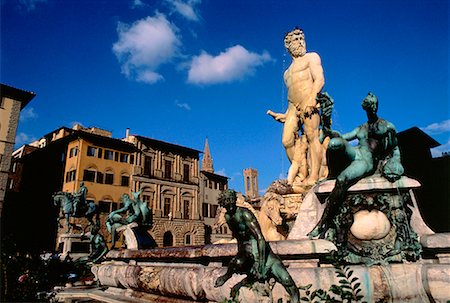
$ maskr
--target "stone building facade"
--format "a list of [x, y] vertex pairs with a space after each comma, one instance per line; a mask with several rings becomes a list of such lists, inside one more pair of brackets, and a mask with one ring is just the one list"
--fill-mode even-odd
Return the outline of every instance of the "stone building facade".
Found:
[[35, 94], [9, 86], [1, 84], [0, 89], [0, 217], [2, 212], [6, 189], [11, 184], [8, 184], [8, 178], [11, 162], [11, 158], [14, 148], [17, 127], [19, 120], [20, 112], [35, 96]]
[[126, 141], [134, 144], [137, 148], [135, 155], [136, 161], [134, 166], [131, 187], [136, 191], [142, 188], [141, 198], [148, 203], [153, 210], [153, 227], [150, 232], [158, 246], [170, 246], [199, 245], [205, 243], [205, 227], [201, 215], [199, 160], [200, 151], [174, 144], [141, 136], [132, 136], [127, 136]]
[[213, 162], [209, 146], [208, 140], [206, 138], [200, 174], [201, 192], [200, 192], [202, 204], [202, 215], [206, 228], [206, 233], [205, 242], [209, 244], [224, 240], [227, 241], [232, 239], [231, 231], [226, 224], [215, 230], [213, 227], [215, 223], [219, 206], [217, 202], [220, 192], [228, 188], [228, 178], [214, 173]]
[[[214, 218], [218, 207], [217, 198], [220, 191], [228, 187], [227, 178], [214, 173], [200, 170], [200, 151], [186, 147], [137, 135], [130, 135], [128, 130], [125, 139], [113, 139], [110, 132], [96, 128], [86, 128], [76, 124], [72, 129], [65, 127], [61, 127], [29, 145], [19, 148], [15, 153], [15, 163], [16, 171], [10, 173], [10, 178], [15, 180], [15, 203], [10, 203], [17, 206], [16, 212], [20, 212], [20, 201], [34, 201], [29, 207], [36, 207], [36, 214], [44, 209], [48, 210], [45, 218], [55, 218], [56, 210], [51, 206], [53, 193], [60, 190], [68, 192], [78, 192], [82, 180], [88, 189], [87, 199], [95, 202], [100, 208], [101, 233], [109, 240], [109, 234], [106, 229], [105, 224], [108, 214], [121, 207], [121, 195], [142, 190], [141, 197], [153, 210], [153, 226], [149, 231], [159, 247], [172, 246], [200, 245], [224, 238], [231, 238], [231, 233], [223, 227], [218, 231], [213, 231]], [[58, 239], [56, 245], [65, 241], [66, 228], [62, 219], [63, 228], [58, 228], [56, 233], [46, 233]], [[30, 225], [36, 220], [40, 216], [31, 216]], [[85, 219], [78, 219], [75, 223], [86, 223]], [[52, 219], [50, 226], [57, 226]], [[44, 172], [40, 175], [34, 172]], [[209, 148], [207, 154], [210, 159]], [[117, 245], [121, 245], [122, 238]], [[41, 208], [37, 205], [46, 206]]]

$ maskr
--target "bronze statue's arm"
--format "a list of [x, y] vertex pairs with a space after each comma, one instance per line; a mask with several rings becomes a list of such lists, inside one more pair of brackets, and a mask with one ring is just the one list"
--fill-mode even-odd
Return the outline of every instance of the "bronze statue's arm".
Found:
[[111, 212], [108, 216], [108, 218], [110, 218], [114, 216], [116, 214], [120, 214], [124, 213], [128, 211], [131, 204], [129, 203], [127, 203], [121, 208]]
[[341, 135], [342, 138], [347, 141], [351, 141], [357, 138], [357, 135], [360, 129], [360, 127], [358, 127], [356, 128], [350, 132], [346, 133]]
[[248, 227], [251, 231], [252, 234], [255, 238], [257, 246], [257, 250], [253, 252], [255, 259], [255, 263], [258, 274], [262, 276], [264, 275], [265, 261], [267, 259], [266, 252], [266, 242], [262, 233], [258, 222], [255, 216], [249, 211], [244, 211], [244, 217], [246, 221]]

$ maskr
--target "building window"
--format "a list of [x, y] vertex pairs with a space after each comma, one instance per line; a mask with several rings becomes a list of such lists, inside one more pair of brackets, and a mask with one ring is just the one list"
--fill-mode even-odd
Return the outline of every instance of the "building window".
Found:
[[171, 200], [170, 198], [164, 198], [164, 216], [168, 216], [170, 212]]
[[202, 206], [202, 215], [204, 218], [208, 218], [209, 216], [209, 210], [208, 203], [203, 203]]
[[114, 158], [114, 152], [110, 150], [105, 150], [104, 157], [104, 159], [111, 160], [115, 159]]
[[97, 148], [96, 148], [92, 146], [88, 146], [87, 152], [87, 156], [94, 157], [96, 156], [97, 152]]
[[78, 152], [78, 147], [74, 147], [70, 149], [69, 154], [69, 158], [71, 158], [77, 156]]
[[168, 160], [165, 160], [164, 171], [164, 178], [171, 178], [172, 176], [172, 161]]
[[104, 149], [100, 148], [98, 150], [98, 158], [102, 158], [102, 154], [103, 150]]
[[84, 170], [83, 181], [94, 182], [95, 182], [96, 176], [96, 171], [94, 170]]
[[227, 234], [228, 232], [227, 226], [225, 225], [223, 225], [223, 228], [224, 234]]
[[185, 182], [189, 182], [190, 180], [190, 165], [188, 164], [184, 164], [183, 167], [183, 179]]
[[219, 184], [219, 190], [223, 190], [222, 191], [224, 190], [224, 185], [221, 181]]
[[129, 156], [128, 154], [120, 153], [120, 162], [128, 163]]
[[7, 188], [11, 190], [12, 188], [13, 190], [14, 184], [14, 180], [9, 178], [7, 182]]
[[129, 186], [129, 183], [130, 177], [126, 175], [122, 175], [121, 178], [121, 186]]
[[70, 253], [89, 253], [90, 251], [90, 243], [88, 242], [72, 242], [71, 247]]
[[210, 215], [213, 219], [215, 217], [217, 212], [218, 206], [219, 205], [211, 205], [211, 211]]
[[105, 174], [104, 183], [107, 184], [113, 184], [114, 182], [113, 183], [114, 179], [114, 174], [110, 172], [106, 172]]
[[150, 196], [148, 195], [142, 195], [142, 201], [148, 204], [150, 201]]
[[151, 176], [151, 166], [152, 158], [148, 156], [144, 156], [144, 175], [147, 176]]
[[111, 211], [111, 202], [107, 201], [99, 201], [99, 211], [102, 213], [110, 213]]
[[97, 172], [96, 182], [102, 184], [104, 183], [104, 177], [103, 173], [99, 172]]
[[76, 172], [76, 170], [72, 170], [67, 172], [66, 173], [66, 182], [71, 182], [75, 180]]
[[173, 236], [171, 232], [169, 231], [168, 231], [164, 233], [163, 238], [163, 247], [168, 247], [173, 246], [174, 242]]
[[131, 155], [130, 156], [130, 164], [134, 164], [134, 154], [133, 154]]
[[190, 207], [190, 201], [188, 200], [184, 200], [183, 217], [185, 219], [189, 219], [190, 215], [189, 209]]
[[118, 203], [112, 202], [111, 205], [111, 211], [114, 211], [118, 209]]
[[117, 152], [115, 152], [114, 159], [117, 163], [119, 160], [119, 153]]
[[187, 233], [186, 235], [185, 233], [184, 241], [185, 239], [184, 244], [186, 245], [190, 245], [192, 244], [191, 239], [191, 234]]

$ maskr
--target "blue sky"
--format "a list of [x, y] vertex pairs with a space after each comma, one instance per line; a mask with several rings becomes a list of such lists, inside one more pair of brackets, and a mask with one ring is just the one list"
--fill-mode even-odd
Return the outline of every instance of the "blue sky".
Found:
[[399, 131], [415, 126], [421, 127], [443, 145], [434, 154], [450, 149], [449, 71], [449, 5], [447, 0], [306, 1], [184, 0], [118, 0], [114, 1], [68, 0], [1, 0], [1, 82], [19, 88], [35, 92], [37, 96], [22, 113], [17, 134], [17, 144], [27, 143], [61, 126], [71, 126], [77, 122], [87, 126], [96, 126], [112, 131], [114, 137], [122, 138], [128, 126], [133, 133], [203, 150], [205, 138], [208, 138], [216, 172], [227, 175], [233, 188], [243, 190], [242, 170], [250, 166], [259, 170], [259, 187], [263, 190], [274, 180], [285, 174], [289, 166], [281, 141], [282, 126], [264, 113], [269, 109], [280, 112], [286, 109], [287, 104], [282, 75], [291, 62], [283, 44], [284, 33], [299, 25], [305, 31], [308, 50], [317, 52], [321, 56], [326, 81], [324, 89], [335, 99], [333, 128], [344, 133], [365, 122], [365, 115], [360, 106], [361, 101], [370, 90], [380, 98], [379, 115], [395, 124]]

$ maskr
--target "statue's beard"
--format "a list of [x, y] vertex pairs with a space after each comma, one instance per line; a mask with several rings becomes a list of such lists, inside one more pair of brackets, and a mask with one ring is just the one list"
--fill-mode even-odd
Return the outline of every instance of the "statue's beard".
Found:
[[306, 47], [299, 45], [298, 47], [289, 50], [290, 54], [294, 57], [300, 57], [305, 55], [306, 53]]

